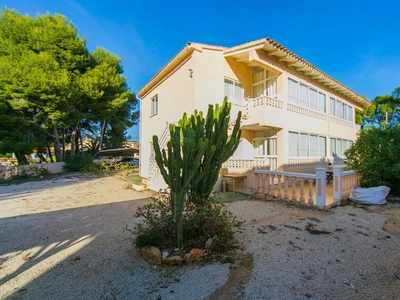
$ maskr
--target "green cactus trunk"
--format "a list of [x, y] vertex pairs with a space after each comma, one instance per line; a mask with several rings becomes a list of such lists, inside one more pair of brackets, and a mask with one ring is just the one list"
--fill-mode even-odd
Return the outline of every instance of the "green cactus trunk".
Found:
[[167, 144], [167, 151], [164, 149], [160, 149], [157, 136], [153, 136], [153, 144], [156, 162], [165, 181], [171, 190], [171, 212], [177, 227], [177, 245], [180, 249], [183, 244], [183, 230], [182, 215], [187, 197], [197, 205], [203, 205], [211, 193], [215, 184], [218, 179], [220, 169], [222, 165], [234, 152], [237, 148], [240, 140], [241, 131], [239, 130], [241, 115], [239, 111], [231, 136], [228, 136], [231, 104], [225, 99], [221, 106], [216, 104], [215, 108], [210, 104], [206, 118], [204, 120], [202, 112], [195, 111], [189, 119], [185, 113], [180, 121], [178, 122], [179, 126], [170, 125], [170, 140]]
[[241, 133], [240, 128], [241, 112], [238, 113], [234, 126], [230, 135], [228, 134], [229, 126], [231, 105], [226, 98], [221, 106], [216, 103], [215, 108], [210, 104], [205, 120], [200, 112], [198, 114], [196, 110], [189, 120], [185, 115], [179, 123], [183, 128], [190, 128], [195, 130], [198, 140], [208, 140], [208, 145], [201, 163], [195, 180], [190, 185], [191, 195], [190, 200], [200, 205], [206, 201], [211, 193], [218, 179], [220, 170], [223, 164], [235, 151], [239, 145]]
[[164, 149], [160, 150], [157, 136], [153, 136], [153, 145], [155, 152], [155, 159], [162, 175], [165, 181], [171, 190], [171, 211], [174, 221], [177, 225], [177, 247], [181, 248], [183, 244], [183, 233], [182, 214], [189, 186], [199, 166], [203, 155], [208, 143], [206, 140], [197, 141], [194, 130], [190, 129], [182, 131], [179, 126], [170, 125], [170, 140], [167, 144], [167, 151]]

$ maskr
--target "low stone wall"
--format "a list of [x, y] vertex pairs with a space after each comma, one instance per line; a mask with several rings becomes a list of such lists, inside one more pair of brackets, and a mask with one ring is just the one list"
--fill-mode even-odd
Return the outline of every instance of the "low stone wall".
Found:
[[0, 180], [5, 180], [11, 178], [12, 176], [17, 174], [21, 172], [21, 170], [25, 169], [36, 168], [43, 168], [48, 169], [50, 173], [55, 174], [64, 172], [63, 168], [64, 162], [58, 162], [56, 163], [32, 164], [20, 166], [0, 166]]

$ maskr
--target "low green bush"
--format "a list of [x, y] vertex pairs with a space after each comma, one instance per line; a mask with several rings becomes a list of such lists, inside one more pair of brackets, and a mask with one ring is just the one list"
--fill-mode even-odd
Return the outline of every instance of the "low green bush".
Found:
[[[216, 199], [211, 197], [206, 202], [203, 206], [200, 207], [187, 200], [182, 216], [183, 224], [184, 243], [183, 248], [204, 248], [206, 241], [210, 238], [216, 238], [217, 242], [214, 252], [223, 252], [234, 248], [234, 228], [238, 227], [241, 223], [235, 220], [234, 216], [229, 212], [224, 209], [224, 204], [217, 203]], [[177, 240], [176, 226], [171, 213], [171, 199], [169, 194], [159, 194], [152, 198], [152, 202], [143, 206], [138, 208], [135, 218], [144, 218], [143, 222], [136, 225], [132, 231], [134, 244], [140, 248], [146, 246], [154, 246], [163, 249], [171, 249], [176, 247]]]
[[388, 127], [384, 128], [369, 128], [361, 131], [359, 137], [352, 147], [345, 152], [346, 157], [345, 162], [349, 169], [361, 171], [361, 183], [362, 187], [373, 187], [383, 185], [387, 186], [391, 188], [390, 195], [400, 195], [400, 185], [398, 184], [400, 180], [400, 127]]
[[68, 172], [77, 172], [86, 167], [87, 165], [92, 164], [92, 156], [86, 153], [81, 153], [83, 154], [74, 155], [76, 156], [66, 158], [63, 167], [64, 170]]
[[12, 179], [27, 179], [33, 177], [39, 177], [41, 176], [45, 177], [51, 175], [50, 171], [42, 166], [35, 165], [31, 165], [24, 167], [20, 167], [14, 170], [18, 171], [10, 177], [12, 177]]
[[104, 173], [108, 172], [129, 171], [137, 171], [138, 167], [136, 166], [121, 164], [117, 162], [106, 162], [96, 163], [90, 162], [79, 169], [79, 172], [84, 173]]

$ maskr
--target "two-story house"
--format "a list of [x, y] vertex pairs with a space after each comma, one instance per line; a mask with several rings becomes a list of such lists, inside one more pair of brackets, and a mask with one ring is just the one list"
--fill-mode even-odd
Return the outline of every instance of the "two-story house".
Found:
[[229, 48], [196, 43], [189, 43], [140, 89], [137, 95], [141, 97], [140, 110], [140, 175], [148, 179], [149, 188], [156, 190], [167, 187], [159, 173], [153, 155], [152, 136], [157, 135], [164, 144], [168, 138], [168, 124], [177, 122], [185, 111], [190, 115], [195, 109], [206, 112], [209, 104], [221, 103], [226, 95], [233, 105], [231, 114], [235, 116], [240, 109], [243, 114], [241, 125], [242, 137], [239, 147], [236, 152], [225, 165], [225, 172], [250, 175], [245, 185], [249, 188], [255, 187], [250, 173], [255, 168], [295, 172], [314, 172], [317, 166], [338, 161], [355, 140], [360, 127], [355, 122], [355, 113], [371, 103], [366, 99], [276, 42], [269, 38], [266, 38]]

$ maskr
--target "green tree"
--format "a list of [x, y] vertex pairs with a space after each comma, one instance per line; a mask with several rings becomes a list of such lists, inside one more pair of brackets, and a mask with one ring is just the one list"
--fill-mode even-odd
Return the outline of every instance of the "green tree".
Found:
[[400, 121], [400, 87], [397, 87], [390, 95], [378, 96], [372, 101], [371, 105], [364, 108], [362, 112], [357, 114], [356, 119], [358, 124], [362, 125], [362, 128], [371, 127], [381, 128], [388, 127], [393, 127], [398, 125]]
[[81, 76], [79, 83], [80, 89], [84, 92], [86, 97], [91, 100], [91, 105], [88, 111], [90, 113], [86, 118], [90, 120], [99, 122], [101, 125], [99, 140], [99, 150], [102, 150], [104, 136], [106, 131], [107, 121], [109, 125], [112, 118], [116, 127], [117, 123], [115, 117], [117, 114], [120, 118], [119, 124], [124, 129], [120, 134], [124, 132], [127, 126], [131, 127], [138, 116], [132, 112], [132, 108], [136, 107], [137, 101], [135, 95], [131, 93], [126, 84], [126, 79], [122, 75], [123, 71], [120, 58], [104, 49], [99, 47], [95, 51], [92, 55], [92, 68], [89, 68], [86, 73]]
[[357, 170], [361, 171], [361, 185], [364, 187], [371, 187], [383, 185], [387, 186], [391, 188], [391, 194], [400, 195], [400, 188], [399, 184], [400, 178], [400, 126], [395, 127], [373, 128], [368, 128], [361, 131], [359, 137], [352, 147], [345, 152], [346, 157], [344, 160], [348, 167], [353, 170]]
[[62, 15], [38, 15], [36, 19], [24, 16], [13, 10], [2, 10], [2, 16], [0, 20], [0, 65], [3, 66], [0, 73], [0, 97], [8, 101], [13, 108], [22, 111], [34, 111], [33, 118], [35, 123], [40, 123], [42, 130], [53, 139], [57, 160], [62, 161], [57, 128], [65, 119], [72, 100], [79, 98], [79, 93], [74, 84], [75, 78], [83, 72], [89, 61], [89, 54], [87, 50], [85, 40], [78, 37], [77, 31], [72, 24]]
[[[135, 96], [130, 92], [122, 75], [122, 68], [120, 59], [105, 49], [99, 48], [92, 54], [87, 50], [85, 38], [79, 37], [76, 28], [63, 16], [58, 14], [37, 15], [35, 19], [27, 15], [23, 16], [14, 10], [6, 9], [1, 11], [0, 26], [0, 100], [8, 103], [14, 111], [18, 111], [23, 119], [29, 120], [24, 126], [35, 126], [35, 130], [38, 128], [52, 140], [57, 161], [62, 161], [61, 144], [59, 137], [63, 131], [63, 137], [68, 136], [71, 143], [71, 156], [79, 146], [78, 140], [84, 138], [80, 131], [83, 124], [87, 125], [93, 122], [102, 124], [98, 137], [103, 138], [107, 122], [117, 115], [123, 117], [118, 126], [125, 123], [125, 129], [131, 124], [135, 123], [138, 117], [135, 109], [137, 101]], [[30, 134], [33, 128], [25, 128], [21, 133]], [[28, 136], [20, 137], [22, 141], [26, 141]], [[12, 152], [20, 151], [16, 148]], [[124, 131], [120, 128], [122, 135]]]
[[13, 110], [11, 106], [5, 101], [0, 101], [0, 153], [8, 153], [15, 152], [18, 160], [20, 164], [27, 164], [27, 159], [26, 161], [25, 154], [32, 153], [33, 148], [35, 143], [32, 143], [33, 136], [31, 130], [33, 127], [27, 119], [20, 112]]

